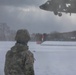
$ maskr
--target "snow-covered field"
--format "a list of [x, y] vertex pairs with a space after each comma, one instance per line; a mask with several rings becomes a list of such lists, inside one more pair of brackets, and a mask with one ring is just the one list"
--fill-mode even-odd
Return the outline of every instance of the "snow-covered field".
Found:
[[[51, 41], [53, 42], [44, 42], [44, 43], [40, 45], [35, 43], [36, 42], [30, 42], [28, 43], [29, 47], [29, 51], [30, 50], [33, 52], [35, 59], [34, 67], [35, 71], [35, 75], [76, 75], [76, 43], [74, 42], [64, 42], [66, 43], [62, 42], [55, 42]], [[4, 75], [4, 69], [5, 55], [8, 50], [16, 43], [14, 42], [0, 42], [0, 75]]]

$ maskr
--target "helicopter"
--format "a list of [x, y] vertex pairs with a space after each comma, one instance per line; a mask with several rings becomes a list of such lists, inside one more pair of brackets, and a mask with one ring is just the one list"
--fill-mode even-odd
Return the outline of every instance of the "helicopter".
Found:
[[54, 14], [60, 16], [61, 17], [63, 12], [66, 13], [70, 13], [71, 16], [71, 13], [76, 13], [76, 0], [49, 0], [43, 4], [39, 6], [40, 9], [53, 12]]

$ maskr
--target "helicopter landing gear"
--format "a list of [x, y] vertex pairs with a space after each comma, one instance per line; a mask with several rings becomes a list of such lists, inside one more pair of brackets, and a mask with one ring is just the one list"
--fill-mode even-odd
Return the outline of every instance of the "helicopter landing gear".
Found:
[[62, 13], [58, 13], [58, 16], [61, 17], [62, 15]]
[[56, 11], [54, 11], [54, 15], [58, 15], [58, 12]]
[[62, 13], [60, 12], [54, 11], [54, 15], [58, 15], [60, 18], [62, 15]]

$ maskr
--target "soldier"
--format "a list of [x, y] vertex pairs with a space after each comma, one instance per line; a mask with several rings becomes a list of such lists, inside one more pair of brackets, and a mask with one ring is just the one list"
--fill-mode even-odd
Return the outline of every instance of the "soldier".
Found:
[[30, 39], [30, 38], [29, 34], [27, 30], [18, 30], [16, 35], [15, 40], [17, 41], [15, 45], [15, 46], [12, 47], [11, 50], [8, 51], [6, 55], [5, 66], [4, 70], [5, 74], [6, 75], [34, 75], [34, 66], [33, 65], [34, 61], [34, 57], [32, 53], [28, 50], [28, 48], [27, 44]]

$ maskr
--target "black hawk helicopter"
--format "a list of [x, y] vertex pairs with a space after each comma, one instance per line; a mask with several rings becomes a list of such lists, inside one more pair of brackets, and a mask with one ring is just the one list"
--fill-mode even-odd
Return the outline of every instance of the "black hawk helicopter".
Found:
[[71, 13], [76, 13], [76, 0], [48, 0], [48, 1], [40, 6], [39, 7], [39, 8], [47, 11], [51, 11], [54, 12], [55, 15], [62, 16], [62, 12], [69, 13], [70, 13], [71, 16]]

